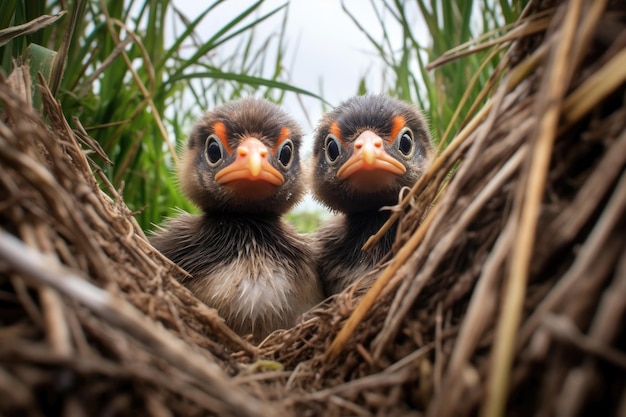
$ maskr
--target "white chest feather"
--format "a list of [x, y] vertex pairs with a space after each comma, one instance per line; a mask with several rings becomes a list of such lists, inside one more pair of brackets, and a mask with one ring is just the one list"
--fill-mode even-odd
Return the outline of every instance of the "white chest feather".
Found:
[[254, 260], [239, 260], [238, 262], [223, 266], [212, 278], [212, 293], [210, 297], [210, 304], [219, 305], [223, 308], [229, 310], [231, 314], [245, 320], [250, 319], [254, 320], [257, 316], [276, 315], [285, 314], [289, 304], [289, 300], [294, 290], [292, 283], [294, 277], [290, 279], [286, 276], [287, 272], [282, 265], [276, 265], [272, 260], [262, 265], [255, 264]]
[[233, 329], [240, 333], [263, 334], [279, 328], [287, 328], [293, 325], [296, 317], [313, 305], [302, 302], [302, 293], [308, 291], [298, 283], [314, 280], [314, 274], [312, 269], [292, 260], [281, 258], [276, 259], [272, 254], [265, 252], [252, 240], [241, 249], [234, 261], [218, 264], [204, 277], [195, 277], [193, 284], [189, 285], [191, 290], [208, 305], [218, 310], [220, 314]]

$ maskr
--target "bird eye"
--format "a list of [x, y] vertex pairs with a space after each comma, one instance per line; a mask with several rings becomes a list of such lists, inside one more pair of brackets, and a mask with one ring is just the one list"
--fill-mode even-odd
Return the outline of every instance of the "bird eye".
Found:
[[405, 128], [399, 133], [397, 141], [398, 145], [398, 149], [404, 157], [411, 157], [413, 153], [414, 147], [414, 141], [412, 132], [409, 128]]
[[324, 148], [327, 161], [332, 165], [337, 161], [340, 152], [340, 148], [337, 139], [330, 133], [326, 138]]
[[293, 152], [293, 146], [294, 148], [293, 142], [288, 138], [281, 146], [278, 153], [278, 159], [284, 167], [288, 167], [292, 160]]
[[208, 137], [206, 142], [205, 149], [207, 160], [210, 166], [213, 167], [217, 166], [222, 159], [223, 155], [223, 151], [221, 142], [217, 138], [214, 134]]

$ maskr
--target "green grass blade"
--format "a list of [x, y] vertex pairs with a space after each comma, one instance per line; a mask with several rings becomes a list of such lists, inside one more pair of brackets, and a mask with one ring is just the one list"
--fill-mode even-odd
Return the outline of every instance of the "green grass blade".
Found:
[[[49, 84], [51, 74], [54, 60], [57, 55], [57, 52], [36, 44], [30, 44], [24, 55], [24, 61], [29, 63], [31, 79], [34, 85], [38, 85], [39, 83], [38, 73], [41, 73], [47, 84]], [[32, 91], [33, 107], [39, 109], [42, 107], [42, 99], [38, 89], [33, 87]]]
[[188, 74], [183, 74], [179, 76], [171, 78], [168, 82], [173, 83], [180, 80], [187, 80], [195, 78], [207, 78], [232, 81], [257, 87], [261, 86], [293, 92], [315, 98], [328, 104], [321, 96], [307, 90], [279, 81], [252, 76], [244, 74], [229, 73], [225, 73], [216, 69], [212, 71], [199, 72]]

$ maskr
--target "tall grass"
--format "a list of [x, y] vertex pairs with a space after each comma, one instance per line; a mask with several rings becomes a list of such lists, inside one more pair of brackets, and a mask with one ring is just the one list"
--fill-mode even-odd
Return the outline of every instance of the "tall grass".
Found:
[[[498, 29], [517, 19], [527, 0], [384, 0], [370, 0], [369, 6], [376, 14], [382, 35], [372, 34], [372, 29], [358, 20], [346, 3], [342, 1], [343, 8], [358, 28], [362, 31], [376, 51], [384, 67], [382, 78], [385, 82], [383, 89], [390, 94], [419, 105], [428, 116], [435, 140], [445, 146], [451, 139], [450, 133], [458, 129], [479, 97], [480, 92], [487, 82], [499, 60], [500, 54], [488, 50], [475, 53], [449, 63], [433, 71], [427, 70], [427, 64], [452, 49], [484, 34], [498, 35]], [[403, 33], [399, 42], [390, 35], [398, 31]], [[363, 92], [368, 90], [363, 79], [360, 88]]]
[[[174, 150], [185, 137], [191, 123], [200, 111], [242, 95], [257, 94], [280, 103], [285, 91], [310, 94], [283, 81], [284, 34], [287, 3], [265, 12], [260, 0], [241, 8], [224, 22], [223, 16], [234, 3], [221, 0], [209, 1], [203, 10], [192, 18], [187, 17], [168, 0], [134, 1], [78, 0], [70, 3], [71, 8], [65, 16], [41, 30], [14, 37], [0, 49], [0, 61], [5, 72], [10, 72], [13, 58], [23, 56], [29, 45], [34, 43], [47, 47], [56, 59], [49, 82], [54, 83], [54, 71], [61, 72], [55, 91], [68, 118], [77, 117], [90, 135], [96, 139], [110, 159], [110, 163], [95, 155], [91, 155], [117, 189], [121, 189], [125, 201], [132, 210], [136, 210], [139, 223], [147, 229], [178, 208], [193, 212], [194, 208], [179, 192], [172, 171], [177, 162]], [[68, 3], [64, 1], [3, 0], [0, 6], [0, 29], [28, 22], [46, 13], [60, 13]], [[208, 39], [201, 38], [196, 30], [208, 21], [214, 27]], [[256, 30], [261, 24], [275, 29], [263, 40]], [[238, 45], [230, 55], [222, 52], [227, 43]], [[171, 39], [166, 38], [170, 27], [175, 29]]]
[[[65, 14], [41, 23], [42, 28], [15, 34], [0, 33], [0, 62], [5, 72], [9, 73], [14, 57], [35, 56], [26, 51], [46, 52], [45, 48], [33, 48], [33, 43], [48, 48], [46, 75], [68, 118], [77, 117], [108, 155], [110, 162], [95, 154], [90, 156], [122, 194], [143, 228], [147, 228], [173, 213], [176, 207], [190, 212], [196, 210], [180, 193], [172, 172], [177, 162], [175, 150], [186, 136], [191, 124], [201, 110], [243, 95], [256, 94], [280, 104], [286, 91], [316, 96], [285, 82], [285, 32], [288, 4], [268, 10], [261, 1], [244, 3], [215, 0], [205, 3], [204, 10], [192, 17], [186, 15], [168, 0], [74, 0]], [[375, 12], [380, 28], [380, 35], [356, 18], [346, 3], [342, 3], [344, 10], [369, 41], [383, 67], [384, 92], [420, 105], [429, 118], [434, 136], [444, 146], [463, 122], [498, 61], [498, 51], [482, 51], [452, 62], [432, 71], [426, 69], [427, 64], [451, 49], [483, 34], [497, 35], [497, 29], [515, 20], [527, 0], [370, 0], [351, 7], [369, 7]], [[64, 0], [3, 0], [0, 4], [0, 30], [32, 21], [46, 14], [60, 14], [69, 4]], [[311, 231], [319, 222], [319, 217], [301, 212], [289, 218], [303, 231]], [[369, 88], [364, 79], [354, 84], [355, 93], [366, 93]], [[262, 26], [273, 28], [271, 34], [262, 39], [258, 30]], [[208, 37], [199, 35], [198, 28], [213, 27]], [[219, 20], [234, 7], [239, 7], [229, 20]]]

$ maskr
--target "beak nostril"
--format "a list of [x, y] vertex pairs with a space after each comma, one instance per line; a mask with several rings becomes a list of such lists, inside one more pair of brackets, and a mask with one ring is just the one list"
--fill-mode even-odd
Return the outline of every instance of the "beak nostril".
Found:
[[357, 150], [362, 148], [363, 144], [361, 142], [357, 142], [356, 144], [355, 142], [354, 148], [357, 149]]
[[268, 152], [266, 151], [268, 150], [261, 150], [259, 153], [262, 158], [263, 156], [263, 158], [267, 157]]
[[239, 156], [243, 156], [241, 157], [247, 156], [248, 152], [249, 151], [245, 148], [241, 147], [240, 146], [237, 150]]

